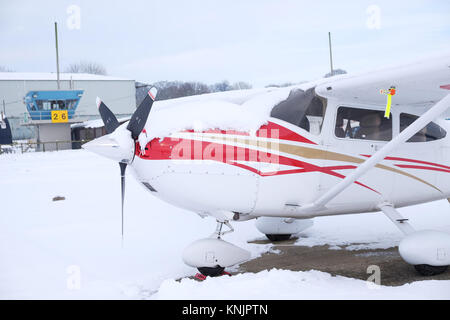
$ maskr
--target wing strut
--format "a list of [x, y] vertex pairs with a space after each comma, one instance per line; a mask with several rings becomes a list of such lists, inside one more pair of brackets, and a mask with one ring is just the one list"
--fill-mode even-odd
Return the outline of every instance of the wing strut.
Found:
[[359, 166], [349, 175], [333, 187], [312, 203], [297, 208], [296, 212], [301, 214], [304, 213], [311, 213], [325, 209], [325, 205], [358, 179], [384, 159], [385, 157], [401, 144], [405, 142], [415, 134], [440, 115], [445, 111], [450, 108], [450, 94], [448, 94], [410, 125], [403, 131]]

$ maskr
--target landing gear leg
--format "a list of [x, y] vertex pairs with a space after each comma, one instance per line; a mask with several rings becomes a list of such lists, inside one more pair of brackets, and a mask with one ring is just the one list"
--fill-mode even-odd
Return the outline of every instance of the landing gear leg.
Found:
[[[216, 230], [213, 234], [212, 237], [216, 237], [217, 239], [221, 239], [222, 236], [228, 233], [234, 232], [234, 229], [229, 222], [230, 221], [224, 221], [222, 222], [217, 220]], [[223, 226], [224, 225], [226, 226], [230, 229], [222, 232]]]
[[[444, 272], [448, 269], [448, 265], [442, 265], [446, 255], [445, 253], [449, 235], [438, 231], [417, 231], [408, 223], [408, 219], [403, 218], [397, 210], [391, 204], [384, 204], [379, 207], [387, 217], [405, 234], [405, 238], [400, 242], [399, 249], [400, 254], [406, 262], [413, 265], [418, 273], [424, 276], [432, 276], [440, 274]], [[423, 243], [428, 243], [427, 247], [423, 248]], [[426, 264], [430, 261], [435, 265]]]
[[380, 208], [385, 215], [395, 224], [397, 228], [407, 236], [408, 235], [416, 231], [415, 230], [408, 222], [408, 220], [401, 216], [401, 215], [393, 206], [389, 204], [385, 204], [385, 205], [380, 206]]

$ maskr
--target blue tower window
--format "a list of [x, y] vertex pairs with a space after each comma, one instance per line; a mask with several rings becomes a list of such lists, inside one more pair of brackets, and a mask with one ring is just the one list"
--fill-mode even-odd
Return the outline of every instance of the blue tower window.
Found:
[[84, 90], [60, 90], [56, 91], [31, 91], [27, 93], [24, 99], [28, 112], [32, 120], [51, 120], [51, 115], [52, 111], [67, 110], [68, 119], [72, 119], [74, 115], [79, 102], [83, 94]]

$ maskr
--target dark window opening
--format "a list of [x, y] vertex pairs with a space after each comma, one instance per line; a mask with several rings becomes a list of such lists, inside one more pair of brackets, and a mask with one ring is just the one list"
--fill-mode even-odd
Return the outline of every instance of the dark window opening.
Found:
[[[446, 135], [446, 131], [436, 123], [432, 122], [418, 132], [406, 142], [425, 142], [438, 140], [444, 138]], [[400, 131], [404, 130], [416, 120], [418, 119], [418, 116], [405, 113], [400, 113]]]
[[390, 141], [392, 138], [392, 116], [388, 119], [384, 117], [384, 112], [380, 111], [364, 109], [345, 107], [339, 107], [338, 109], [335, 130], [335, 136], [339, 138], [382, 141]]
[[287, 99], [279, 103], [272, 109], [271, 116], [288, 122], [314, 134], [320, 134], [321, 129], [326, 108], [326, 101], [316, 95], [313, 88], [306, 91], [295, 89], [291, 91]]

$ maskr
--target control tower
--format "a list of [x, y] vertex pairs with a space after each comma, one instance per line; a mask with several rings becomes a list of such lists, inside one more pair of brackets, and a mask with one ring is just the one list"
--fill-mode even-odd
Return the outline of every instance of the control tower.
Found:
[[29, 116], [26, 116], [22, 125], [29, 126], [34, 126], [36, 131], [36, 136], [37, 150], [42, 151], [47, 151], [67, 149], [71, 149], [71, 130], [70, 125], [74, 123], [81, 122], [75, 118], [75, 111], [83, 94], [83, 90], [56, 90], [52, 91], [30, 91], [25, 95], [24, 100]]

